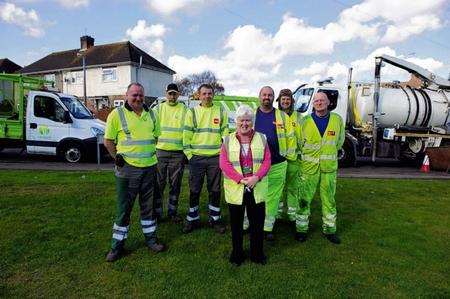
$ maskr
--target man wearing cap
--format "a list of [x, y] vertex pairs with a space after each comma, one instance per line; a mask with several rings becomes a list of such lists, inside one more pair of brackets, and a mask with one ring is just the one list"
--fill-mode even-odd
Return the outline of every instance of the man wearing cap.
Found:
[[125, 106], [114, 109], [109, 115], [107, 119], [104, 143], [109, 153], [115, 160], [115, 169], [117, 200], [117, 214], [113, 227], [111, 251], [107, 255], [106, 260], [113, 263], [123, 255], [125, 241], [128, 236], [130, 216], [135, 199], [139, 194], [140, 220], [147, 247], [154, 252], [164, 251], [166, 246], [158, 242], [156, 235], [157, 225], [153, 207], [154, 187], [156, 183], [156, 169], [157, 159], [155, 153], [155, 139], [160, 133], [159, 127], [154, 114], [144, 103], [144, 89], [140, 83], [131, 83], [127, 89]]
[[153, 109], [159, 122], [161, 132], [156, 145], [156, 154], [158, 161], [157, 168], [158, 190], [155, 194], [155, 210], [159, 217], [162, 217], [162, 212], [163, 197], [166, 183], [168, 180], [169, 186], [167, 213], [168, 218], [173, 222], [178, 223], [182, 219], [177, 215], [177, 210], [184, 168], [185, 160], [185, 156], [183, 152], [183, 128], [187, 109], [184, 104], [177, 101], [179, 94], [179, 90], [176, 84], [172, 83], [166, 86], [166, 100]]
[[296, 239], [301, 242], [306, 241], [308, 229], [311, 203], [317, 188], [319, 186], [322, 209], [322, 219], [323, 223], [322, 228], [324, 235], [329, 241], [335, 244], [339, 244], [340, 240], [336, 233], [336, 208], [335, 195], [338, 164], [337, 157], [338, 150], [342, 147], [345, 137], [345, 128], [342, 119], [339, 115], [328, 110], [330, 102], [326, 93], [322, 92], [317, 92], [313, 99], [313, 113], [303, 118], [300, 133], [301, 160], [302, 190], [297, 218], [297, 230]]
[[284, 112], [273, 107], [274, 95], [273, 89], [269, 86], [264, 86], [259, 92], [260, 105], [256, 112], [255, 125], [255, 131], [263, 134], [266, 136], [271, 155], [271, 167], [268, 174], [268, 183], [270, 187], [268, 193], [266, 201], [266, 214], [264, 228], [266, 240], [271, 241], [275, 240], [272, 232], [278, 211], [279, 203], [282, 196], [285, 182], [287, 164], [287, 160], [295, 161], [296, 157], [296, 143], [291, 123], [288, 115]]
[[224, 234], [225, 228], [221, 221], [220, 199], [221, 197], [221, 170], [219, 166], [219, 156], [222, 143], [222, 138], [228, 135], [228, 117], [226, 112], [221, 105], [214, 104], [213, 101], [214, 92], [212, 86], [208, 84], [202, 84], [198, 89], [200, 104], [187, 112], [183, 134], [183, 145], [184, 151], [189, 161], [189, 178], [190, 196], [189, 209], [183, 231], [185, 233], [189, 233], [200, 226], [199, 204], [200, 196], [205, 175], [207, 182], [207, 187], [209, 195], [209, 226], [215, 229], [219, 233]]

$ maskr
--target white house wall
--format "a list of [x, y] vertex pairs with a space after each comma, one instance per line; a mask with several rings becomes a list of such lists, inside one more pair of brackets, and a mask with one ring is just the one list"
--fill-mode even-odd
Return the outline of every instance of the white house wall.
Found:
[[145, 68], [141, 68], [139, 71], [138, 80], [136, 80], [136, 67], [132, 67], [131, 77], [134, 82], [138, 81], [140, 83], [144, 86], [146, 96], [159, 97], [165, 95], [165, 89], [167, 85], [173, 81], [173, 76], [170, 74], [156, 71]]
[[[102, 82], [102, 68], [89, 68], [86, 70], [87, 84], [86, 83], [87, 95], [88, 97], [120, 95], [125, 94], [127, 86], [131, 81], [131, 65], [125, 65], [123, 66], [117, 66], [116, 69], [117, 69], [116, 74], [117, 74], [116, 81], [108, 82]], [[73, 83], [69, 81], [70, 82], [64, 82], [63, 92], [81, 97], [83, 96], [83, 83]], [[67, 79], [72, 77], [71, 72], [65, 72], [63, 77]]]

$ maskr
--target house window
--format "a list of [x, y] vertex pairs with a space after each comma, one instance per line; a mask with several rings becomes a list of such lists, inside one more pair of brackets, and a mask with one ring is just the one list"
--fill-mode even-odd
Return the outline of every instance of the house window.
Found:
[[102, 81], [105, 82], [112, 82], [117, 81], [117, 68], [113, 67], [115, 68], [103, 68], [102, 71]]
[[55, 82], [55, 74], [48, 74], [44, 75], [44, 80], [48, 81]]
[[83, 71], [74, 71], [70, 73], [70, 75], [68, 79], [68, 83], [77, 84], [83, 84]]

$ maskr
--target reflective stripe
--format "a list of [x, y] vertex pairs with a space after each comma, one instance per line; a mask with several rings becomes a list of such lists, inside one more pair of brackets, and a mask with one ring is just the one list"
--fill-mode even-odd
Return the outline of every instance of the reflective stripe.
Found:
[[194, 128], [190, 126], [185, 126], [184, 125], [183, 130], [193, 131]]
[[232, 161], [231, 164], [236, 167], [240, 167], [241, 165], [239, 161]]
[[198, 210], [199, 208], [199, 206], [195, 206], [197, 207], [189, 208], [189, 212], [194, 212]]
[[211, 128], [195, 128], [194, 131], [196, 133], [216, 133], [220, 134], [221, 133], [221, 129]]
[[194, 149], [220, 149], [221, 145], [195, 145], [191, 144], [191, 148]]
[[306, 143], [303, 145], [303, 149], [318, 150], [320, 150], [321, 146], [320, 144], [314, 143]]
[[220, 218], [220, 216], [210, 216], [210, 219], [211, 217], [214, 221], [218, 221]]
[[256, 164], [254, 163], [262, 164], [263, 163], [263, 159], [253, 159], [253, 163]]
[[173, 127], [161, 127], [161, 129], [160, 127], [161, 131], [172, 132], [181, 132], [183, 131], [183, 127], [179, 128]]
[[286, 151], [286, 152], [288, 155], [296, 152], [296, 149], [293, 149], [291, 148]]
[[131, 139], [130, 132], [128, 128], [128, 125], [125, 116], [125, 114], [122, 107], [118, 107], [117, 109], [119, 117], [122, 127], [122, 128], [124, 132], [127, 136], [127, 139]]
[[153, 156], [155, 153], [155, 151], [150, 151], [152, 152], [136, 153], [119, 153], [123, 156], [131, 158], [147, 158]]
[[308, 226], [309, 222], [309, 216], [307, 215], [297, 215], [296, 224], [300, 226]]
[[273, 226], [275, 222], [275, 217], [270, 216], [266, 216], [264, 223], [264, 227], [267, 228], [273, 228]]
[[331, 145], [335, 146], [336, 145], [336, 141], [332, 140], [327, 140], [329, 141], [324, 141], [323, 140], [322, 145]]
[[192, 217], [190, 217], [189, 215], [186, 217], [187, 221], [194, 221], [200, 219], [200, 216]]
[[168, 206], [169, 210], [176, 210], [177, 208], [177, 206], [169, 203]]
[[277, 136], [278, 139], [282, 139], [286, 138], [286, 134], [284, 133], [278, 133]]
[[315, 163], [319, 163], [320, 162], [319, 158], [316, 158], [312, 156], [307, 155], [303, 155], [302, 158], [302, 160], [309, 162]]
[[329, 214], [322, 217], [322, 219], [324, 224], [328, 227], [335, 227], [336, 223], [336, 215], [334, 214]]
[[143, 226], [142, 230], [144, 234], [148, 233], [152, 233], [155, 232], [156, 228], [156, 226], [152, 226], [150, 227], [146, 227], [144, 228]]
[[220, 212], [220, 208], [219, 207], [215, 207], [211, 205], [209, 205], [209, 209], [213, 211]]
[[337, 158], [337, 156], [333, 154], [329, 155], [322, 155], [320, 156], [320, 160], [336, 160]]
[[120, 241], [121, 241], [127, 238], [127, 234], [121, 235], [123, 234], [120, 234], [114, 233], [112, 237], [114, 237], [112, 238]]
[[178, 139], [164, 138], [159, 138], [158, 141], [160, 143], [169, 143], [178, 145], [182, 145], [183, 144], [182, 140]]
[[153, 225], [157, 222], [154, 220], [141, 220], [141, 225], [146, 226]]
[[140, 145], [150, 145], [155, 144], [155, 140], [153, 139], [150, 139], [146, 140], [127, 140], [121, 141], [121, 145], [125, 146]]
[[125, 233], [128, 232], [128, 225], [127, 227], [123, 227], [119, 226], [115, 223], [114, 222], [113, 229], [118, 231], [125, 232]]

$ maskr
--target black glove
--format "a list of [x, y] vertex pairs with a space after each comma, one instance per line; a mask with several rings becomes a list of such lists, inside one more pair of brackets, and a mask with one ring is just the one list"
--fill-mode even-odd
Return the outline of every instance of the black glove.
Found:
[[123, 167], [125, 165], [125, 161], [122, 155], [118, 154], [117, 154], [115, 158], [115, 165], [118, 167]]

